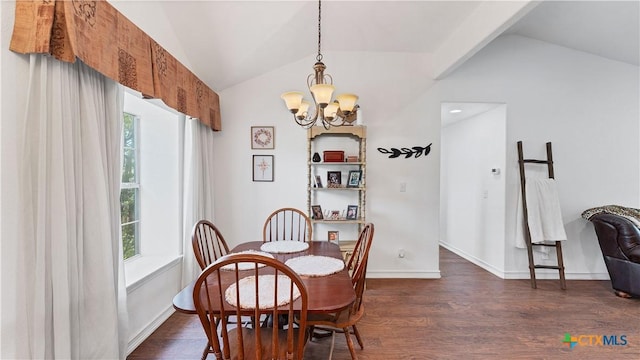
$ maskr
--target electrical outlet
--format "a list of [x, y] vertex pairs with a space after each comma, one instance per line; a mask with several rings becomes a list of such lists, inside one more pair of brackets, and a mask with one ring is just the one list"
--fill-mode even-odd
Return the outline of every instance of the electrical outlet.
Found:
[[406, 192], [406, 182], [401, 182], [400, 185], [400, 192]]

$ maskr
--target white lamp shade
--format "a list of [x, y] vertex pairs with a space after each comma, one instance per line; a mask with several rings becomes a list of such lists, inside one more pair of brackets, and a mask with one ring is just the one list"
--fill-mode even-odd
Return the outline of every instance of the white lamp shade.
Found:
[[285, 102], [288, 109], [291, 110], [296, 110], [300, 108], [303, 96], [303, 92], [292, 91], [294, 92], [287, 92], [282, 94], [281, 97]]
[[341, 94], [336, 97], [336, 99], [339, 103], [341, 111], [346, 111], [351, 112], [354, 108], [358, 99], [358, 96], [354, 94], [344, 93], [346, 94]]
[[335, 118], [339, 107], [339, 104], [335, 102], [328, 104], [324, 109], [324, 114], [325, 118], [331, 118], [331, 119]]
[[308, 101], [304, 100], [301, 103], [297, 113], [295, 115], [297, 116], [306, 117], [310, 104]]
[[320, 104], [325, 105], [331, 102], [331, 98], [335, 87], [329, 84], [317, 84], [310, 87], [310, 91], [311, 91], [315, 99], [316, 103]]

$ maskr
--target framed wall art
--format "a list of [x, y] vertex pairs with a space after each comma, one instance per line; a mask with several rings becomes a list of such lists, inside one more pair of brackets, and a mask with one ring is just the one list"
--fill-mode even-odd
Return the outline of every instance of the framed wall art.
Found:
[[253, 167], [253, 182], [274, 182], [274, 155], [253, 155], [252, 165]]
[[328, 231], [328, 240], [331, 241], [335, 242], [339, 242], [339, 231], [330, 231], [332, 230]]
[[275, 131], [273, 126], [251, 126], [251, 149], [274, 149], [275, 145]]

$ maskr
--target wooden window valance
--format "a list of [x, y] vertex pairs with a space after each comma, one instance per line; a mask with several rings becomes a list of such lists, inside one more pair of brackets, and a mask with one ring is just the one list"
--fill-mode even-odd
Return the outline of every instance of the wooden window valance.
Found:
[[9, 50], [20, 53], [48, 53], [60, 61], [73, 62], [78, 58], [97, 71], [119, 83], [142, 93], [145, 97], [158, 98], [164, 101], [167, 106], [199, 120], [216, 131], [221, 131], [219, 96], [161, 46], [104, 0], [94, 1], [68, 0], [16, 0], [15, 22]]

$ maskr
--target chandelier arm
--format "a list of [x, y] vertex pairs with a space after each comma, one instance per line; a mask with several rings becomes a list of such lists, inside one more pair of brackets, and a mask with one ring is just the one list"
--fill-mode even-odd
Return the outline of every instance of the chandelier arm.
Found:
[[310, 90], [311, 86], [315, 84], [314, 82], [315, 78], [315, 74], [309, 74], [307, 78], [307, 86], [310, 92]]
[[[314, 124], [319, 118], [323, 117], [323, 111], [318, 104], [315, 104], [315, 109], [313, 115], [308, 119], [313, 119]], [[315, 103], [315, 100], [314, 101]]]
[[316, 122], [314, 118], [310, 119], [305, 118], [299, 119], [294, 113], [293, 118], [294, 116], [294, 121], [300, 126], [307, 128], [313, 126], [315, 123]]
[[339, 126], [347, 125], [353, 123], [356, 119], [357, 121], [357, 110], [359, 109], [359, 105], [356, 104], [351, 112], [347, 113], [343, 112], [339, 107], [335, 117], [339, 117], [343, 123]]

